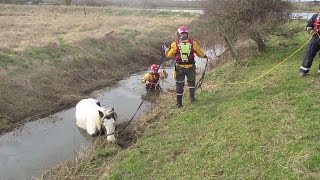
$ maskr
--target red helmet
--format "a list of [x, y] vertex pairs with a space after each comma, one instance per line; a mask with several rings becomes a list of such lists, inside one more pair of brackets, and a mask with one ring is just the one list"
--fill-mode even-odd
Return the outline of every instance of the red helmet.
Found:
[[150, 68], [152, 70], [158, 70], [159, 69], [159, 65], [155, 64], [152, 64]]
[[179, 27], [177, 31], [178, 35], [181, 35], [181, 33], [188, 33], [189, 31], [188, 27], [184, 26], [180, 26], [182, 27]]

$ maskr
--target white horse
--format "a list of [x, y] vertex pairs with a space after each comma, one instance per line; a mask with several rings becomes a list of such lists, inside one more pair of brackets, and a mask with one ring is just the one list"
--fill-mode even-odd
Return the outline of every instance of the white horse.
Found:
[[115, 122], [117, 118], [117, 114], [114, 111], [114, 107], [110, 110], [107, 109], [103, 107], [101, 107], [100, 102], [94, 99], [90, 98], [86, 99], [83, 99], [77, 103], [76, 108], [76, 124], [79, 128], [84, 129], [92, 136], [98, 135], [104, 133], [108, 135], [106, 140], [114, 142], [116, 140], [114, 135], [115, 129]]

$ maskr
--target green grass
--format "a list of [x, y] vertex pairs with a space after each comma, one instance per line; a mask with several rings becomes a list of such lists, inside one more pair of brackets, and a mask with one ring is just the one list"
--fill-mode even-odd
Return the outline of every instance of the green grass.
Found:
[[[165, 111], [171, 114], [171, 118], [157, 123], [157, 128], [148, 130], [138, 141], [134, 146], [118, 155], [119, 160], [112, 165], [112, 171], [106, 175], [105, 179], [256, 179], [320, 179], [320, 173], [320, 124], [318, 120], [320, 115], [320, 76], [316, 73], [318, 65], [317, 56], [309, 76], [301, 79], [298, 75], [299, 69], [305, 50], [305, 46], [301, 51], [264, 77], [252, 83], [246, 84], [213, 86], [199, 92], [197, 96], [198, 101], [194, 104], [190, 104], [187, 100], [187, 94], [184, 98], [184, 108], [176, 109], [169, 105]], [[250, 80], [257, 77], [276, 65], [295, 51], [309, 38], [303, 31], [288, 39], [273, 37], [268, 41], [268, 48], [266, 53], [249, 58], [245, 63], [245, 67], [239, 67], [232, 64], [227, 64], [214, 70], [207, 74], [205, 81], [207, 85], [217, 84], [221, 82], [238, 82]], [[288, 44], [288, 47], [278, 47], [278, 41]]]
[[0, 54], [0, 66], [13, 65], [19, 65], [19, 61], [16, 59], [12, 57], [8, 54], [6, 54], [2, 52]]
[[88, 156], [89, 160], [84, 162], [79, 163], [78, 162], [76, 167], [74, 170], [76, 175], [77, 174], [79, 176], [86, 176], [91, 173], [96, 174], [101, 170], [101, 166], [103, 166], [110, 158], [111, 157], [117, 154], [120, 150], [120, 148], [109, 144], [108, 147], [109, 148], [101, 147], [97, 148], [95, 152], [89, 157]]

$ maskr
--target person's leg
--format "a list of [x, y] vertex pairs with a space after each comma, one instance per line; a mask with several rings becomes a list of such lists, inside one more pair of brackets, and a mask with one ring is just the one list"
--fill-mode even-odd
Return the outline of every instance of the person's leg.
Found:
[[187, 79], [189, 91], [189, 98], [191, 102], [194, 102], [196, 100], [195, 97], [195, 85], [196, 75], [195, 66], [194, 66], [190, 68], [189, 67], [187, 74]]
[[182, 107], [182, 99], [184, 90], [184, 86], [185, 76], [184, 68], [182, 68], [178, 66], [176, 68], [176, 89], [177, 97], [176, 106], [178, 107]]
[[146, 90], [146, 92], [150, 92], [150, 91], [154, 90], [154, 87], [150, 84], [146, 84], [145, 88]]
[[300, 76], [304, 76], [309, 72], [312, 65], [313, 60], [320, 48], [319, 41], [320, 41], [318, 35], [317, 37], [313, 37], [311, 41], [308, 45], [306, 50], [306, 54], [305, 55], [301, 66], [300, 67]]

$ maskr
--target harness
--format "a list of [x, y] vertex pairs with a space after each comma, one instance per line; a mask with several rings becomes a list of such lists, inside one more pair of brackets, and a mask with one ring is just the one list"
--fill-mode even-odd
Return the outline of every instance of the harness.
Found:
[[319, 26], [320, 28], [320, 21], [319, 23], [316, 19], [313, 23], [313, 30], [316, 30], [318, 32], [320, 30]]
[[320, 17], [318, 13], [317, 19], [316, 17], [313, 23], [313, 28], [312, 29], [317, 31], [318, 33], [320, 29], [320, 24], [319, 20], [320, 22]]
[[193, 44], [193, 40], [190, 38], [186, 39], [188, 40], [180, 40], [180, 39], [176, 41], [177, 47], [177, 51], [175, 57], [177, 64], [194, 64], [194, 55]]
[[147, 87], [145, 88], [152, 90], [150, 89], [155, 89], [158, 84], [159, 78], [160, 78], [160, 74], [159, 73], [155, 74], [149, 73], [153, 78], [153, 79], [148, 81], [151, 83], [147, 84]]

